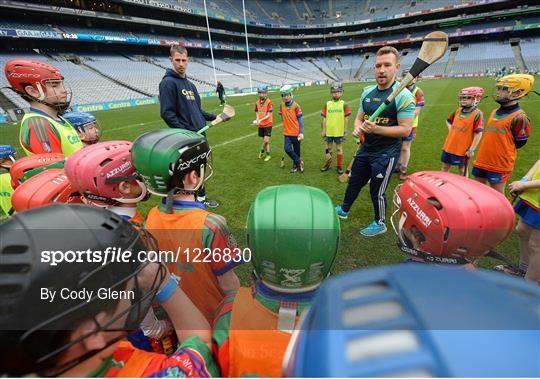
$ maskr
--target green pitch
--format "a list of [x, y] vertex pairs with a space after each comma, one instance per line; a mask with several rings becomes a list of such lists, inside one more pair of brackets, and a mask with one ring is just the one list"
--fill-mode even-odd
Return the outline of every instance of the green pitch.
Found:
[[[208, 132], [208, 138], [213, 148], [214, 175], [207, 184], [207, 195], [212, 199], [219, 200], [222, 205], [215, 210], [226, 217], [241, 245], [245, 244], [244, 228], [248, 209], [257, 192], [267, 186], [288, 183], [296, 183], [319, 187], [327, 192], [336, 204], [341, 202], [347, 184], [338, 183], [334, 160], [332, 170], [322, 174], [319, 170], [324, 160], [324, 145], [321, 137], [320, 112], [325, 102], [330, 98], [329, 86], [297, 88], [294, 97], [303, 110], [305, 139], [301, 146], [301, 154], [306, 166], [305, 173], [290, 174], [291, 160], [286, 156], [284, 169], [280, 168], [280, 160], [284, 155], [282, 130], [278, 109], [281, 99], [277, 91], [269, 94], [274, 106], [274, 127], [271, 142], [272, 161], [267, 162], [257, 159], [262, 140], [257, 136], [257, 127], [252, 125], [256, 95], [228, 98], [228, 103], [235, 107], [237, 116], [229, 122], [220, 124]], [[467, 86], [482, 86], [490, 95], [495, 79], [467, 78], [455, 79], [421, 80], [418, 84], [425, 93], [426, 105], [421, 112], [417, 138], [413, 143], [409, 172], [440, 169], [440, 151], [447, 133], [445, 119], [457, 107], [457, 94], [460, 88]], [[339, 255], [333, 272], [338, 272], [363, 267], [401, 262], [406, 256], [396, 248], [396, 237], [390, 226], [386, 234], [372, 238], [362, 237], [357, 230], [373, 221], [373, 212], [368, 187], [365, 187], [351, 210], [348, 220], [342, 220], [342, 238]], [[103, 132], [102, 140], [123, 139], [132, 141], [142, 133], [166, 126], [159, 116], [159, 106], [150, 106], [95, 113]], [[526, 146], [518, 151], [518, 157], [512, 180], [519, 179], [540, 156], [540, 135], [538, 129], [540, 118], [540, 98], [532, 94], [520, 102], [532, 120], [531, 137]], [[348, 102], [353, 113], [348, 128], [350, 134], [364, 83], [345, 84], [344, 99]], [[497, 250], [517, 262], [519, 254], [518, 240], [514, 232], [511, 237]], [[7, 126], [0, 127], [2, 142], [18, 146], [18, 125]], [[352, 138], [348, 138], [345, 143], [344, 167], [348, 164], [355, 150], [355, 144]], [[203, 100], [203, 109], [216, 113], [220, 112], [219, 102], [216, 98]], [[496, 104], [489, 97], [480, 106], [486, 119]], [[389, 206], [387, 214], [391, 214], [391, 199], [393, 190], [398, 182], [394, 175], [387, 191]], [[140, 211], [144, 214], [161, 199], [153, 196], [150, 201], [140, 205]], [[248, 277], [249, 264], [239, 270], [245, 284]], [[490, 268], [495, 262], [483, 258], [482, 265]], [[19, 147], [19, 157], [24, 154]]]

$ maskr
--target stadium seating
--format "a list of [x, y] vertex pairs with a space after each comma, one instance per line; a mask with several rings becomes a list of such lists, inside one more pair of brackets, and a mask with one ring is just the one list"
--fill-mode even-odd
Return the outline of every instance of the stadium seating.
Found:
[[516, 67], [515, 58], [509, 43], [485, 42], [486, 43], [463, 44], [459, 47], [454, 65], [450, 73], [451, 75], [462, 74], [482, 74], [488, 71], [495, 71], [503, 67], [509, 68]]
[[33, 23], [27, 22], [18, 22], [20, 21], [15, 22], [11, 20], [0, 20], [0, 24], [2, 28], [11, 29], [35, 30], [44, 31], [54, 31], [54, 29], [48, 25], [44, 24]]
[[534, 38], [536, 39], [522, 40], [521, 43], [521, 52], [527, 68], [531, 72], [540, 72], [540, 38]]
[[[61, 71], [65, 78], [67, 84], [72, 92], [72, 104], [84, 104], [100, 102], [123, 100], [140, 98], [145, 96], [140, 93], [136, 92], [114, 82], [83, 66], [67, 61], [56, 61], [45, 55], [31, 54], [22, 55], [18, 54], [0, 54], [0, 64], [2, 68], [9, 59], [20, 58], [37, 59], [43, 62], [53, 65]], [[4, 75], [1, 75], [0, 83], [2, 87], [9, 85]], [[27, 107], [26, 103], [17, 102], [18, 105], [23, 104]], [[14, 94], [15, 99], [19, 98]], [[118, 66], [118, 71], [122, 68]]]
[[164, 69], [146, 62], [131, 60], [119, 55], [110, 56], [99, 55], [85, 56], [85, 64], [123, 83], [127, 84], [143, 91], [153, 96], [159, 95], [158, 85], [164, 74]]

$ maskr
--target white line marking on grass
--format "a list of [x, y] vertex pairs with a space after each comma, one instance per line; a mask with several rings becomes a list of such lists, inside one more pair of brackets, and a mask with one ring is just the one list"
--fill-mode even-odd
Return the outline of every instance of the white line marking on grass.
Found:
[[[115, 128], [107, 129], [104, 130], [104, 133], [109, 132], [120, 130], [127, 129], [134, 127], [139, 126], [151, 125], [159, 123], [165, 123], [162, 119], [158, 119], [158, 120], [151, 121], [143, 123], [138, 123], [130, 124]], [[254, 104], [254, 102], [250, 103], [242, 104], [235, 106], [235, 108], [239, 108], [245, 106]], [[310, 92], [310, 94], [323, 91], [324, 90], [320, 89], [315, 91]], [[348, 101], [351, 102], [358, 100], [360, 98], [355, 98], [355, 99]], [[219, 110], [219, 108], [215, 108], [211, 111], [218, 110]], [[305, 116], [307, 117], [311, 115], [311, 114], [307, 115]], [[314, 113], [318, 113], [320, 112], [316, 112]], [[251, 136], [252, 134], [248, 135]]]
[[157, 120], [151, 121], [144, 123], [139, 123], [131, 124], [120, 127], [108, 129], [107, 128], [104, 132], [114, 131], [131, 128], [137, 126], [142, 126], [160, 123], [164, 123], [165, 122], [161, 119]]

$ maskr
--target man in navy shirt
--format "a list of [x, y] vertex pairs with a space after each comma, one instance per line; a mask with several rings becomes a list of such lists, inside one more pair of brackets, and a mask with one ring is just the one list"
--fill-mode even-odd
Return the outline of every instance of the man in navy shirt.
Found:
[[[185, 129], [197, 132], [205, 126], [207, 121], [214, 121], [217, 115], [206, 112], [201, 108], [201, 101], [196, 87], [186, 76], [186, 72], [189, 60], [187, 49], [180, 45], [173, 45], [170, 49], [170, 60], [172, 64], [172, 69], [167, 69], [165, 75], [159, 85], [160, 107], [160, 112], [162, 119], [166, 122], [169, 127]], [[219, 202], [206, 198], [204, 187], [199, 190], [197, 196], [197, 200], [208, 207], [215, 207], [219, 206]]]
[[366, 227], [360, 230], [361, 234], [368, 237], [374, 236], [386, 232], [386, 213], [387, 201], [385, 193], [392, 173], [399, 159], [402, 139], [410, 134], [415, 110], [415, 100], [409, 89], [404, 89], [373, 122], [369, 121], [370, 117], [398, 85], [396, 74], [400, 67], [398, 50], [390, 46], [384, 46], [376, 52], [375, 68], [374, 72], [377, 84], [368, 86], [363, 90], [359, 109], [355, 122], [354, 136], [364, 135], [364, 141], [354, 160], [349, 181], [342, 204], [335, 207], [339, 218], [346, 219], [349, 211], [362, 188], [369, 182], [371, 197], [374, 209], [374, 221]]

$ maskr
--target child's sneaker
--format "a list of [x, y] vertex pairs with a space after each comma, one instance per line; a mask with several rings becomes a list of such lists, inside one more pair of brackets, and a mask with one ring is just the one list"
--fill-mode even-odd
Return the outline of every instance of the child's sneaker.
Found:
[[296, 165], [292, 165], [294, 166], [290, 169], [290, 173], [296, 173], [298, 171], [298, 167]]
[[302, 161], [300, 161], [299, 169], [300, 173], [303, 173], [304, 171], [304, 162]]
[[335, 208], [337, 216], [342, 219], [347, 219], [348, 217], [348, 212], [346, 212], [342, 209], [341, 205], [339, 205]]
[[271, 160], [271, 155], [267, 155], [264, 159], [264, 162], [269, 162], [267, 161]]
[[341, 175], [342, 173], [343, 175], [343, 171], [342, 167], [337, 167], [337, 173]]
[[382, 224], [375, 221], [374, 220], [371, 224], [364, 228], [360, 230], [360, 234], [364, 235], [362, 236], [370, 237], [385, 233], [387, 230], [386, 224]]

